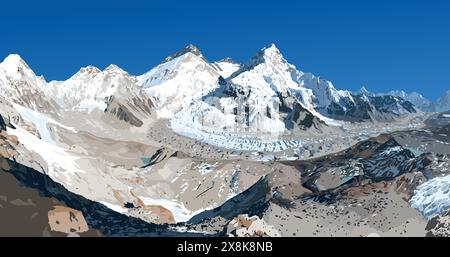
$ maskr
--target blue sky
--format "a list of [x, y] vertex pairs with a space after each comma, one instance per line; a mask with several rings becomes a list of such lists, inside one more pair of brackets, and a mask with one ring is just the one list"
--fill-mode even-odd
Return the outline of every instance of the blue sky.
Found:
[[434, 99], [450, 86], [449, 76], [450, 64], [450, 2], [443, 0], [407, 0], [372, 0], [358, 1], [354, 0], [328, 1], [323, 0], [305, 1], [298, 0], [250, 1], [229, 0], [225, 1], [133, 1], [76, 1], [2, 1], [0, 20], [0, 59], [11, 53], [19, 53], [38, 74], [43, 74], [48, 80], [55, 79], [62, 80], [68, 78], [81, 67], [91, 64], [103, 69], [112, 62], [133, 74], [142, 74], [158, 63], [166, 56], [190, 43], [197, 45], [210, 61], [228, 56], [243, 63], [261, 48], [273, 42], [278, 46], [288, 61], [304, 71], [308, 71], [330, 80], [340, 89], [358, 90], [362, 85], [372, 91], [380, 92], [395, 89], [420, 92], [429, 98]]

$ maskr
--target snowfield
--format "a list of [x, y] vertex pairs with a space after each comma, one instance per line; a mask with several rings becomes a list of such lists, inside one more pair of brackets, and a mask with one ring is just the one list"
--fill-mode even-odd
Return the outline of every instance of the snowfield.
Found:
[[[16, 124], [13, 124], [16, 129], [7, 129], [8, 134], [17, 136], [19, 142], [25, 146], [25, 148], [40, 155], [41, 157], [46, 163], [48, 167], [48, 175], [53, 178], [57, 178], [59, 182], [64, 181], [64, 184], [70, 185], [70, 181], [74, 178], [76, 173], [83, 173], [87, 172], [81, 169], [80, 168], [76, 161], [76, 160], [80, 158], [71, 155], [66, 151], [62, 148], [50, 143], [40, 139], [22, 128]], [[61, 179], [61, 176], [65, 177], [65, 179]]]

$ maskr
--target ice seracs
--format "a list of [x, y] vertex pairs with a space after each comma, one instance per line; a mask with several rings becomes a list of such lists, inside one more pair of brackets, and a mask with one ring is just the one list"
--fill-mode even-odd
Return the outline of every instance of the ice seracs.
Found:
[[414, 195], [410, 200], [411, 207], [418, 209], [428, 220], [438, 215], [442, 215], [448, 212], [450, 208], [450, 175], [445, 176], [433, 178], [417, 188]]

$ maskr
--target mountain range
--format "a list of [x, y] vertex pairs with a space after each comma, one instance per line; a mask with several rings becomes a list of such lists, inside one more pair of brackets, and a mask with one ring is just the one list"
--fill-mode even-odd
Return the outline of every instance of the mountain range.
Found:
[[0, 79], [2, 96], [35, 110], [53, 113], [58, 109], [88, 111], [96, 110], [112, 114], [135, 125], [142, 125], [142, 119], [150, 114], [153, 108], [159, 118], [172, 118], [176, 113], [196, 100], [201, 101], [194, 106], [201, 105], [205, 110], [196, 109], [195, 113], [202, 116], [202, 123], [221, 129], [226, 128], [259, 132], [281, 132], [294, 128], [306, 129], [332, 123], [330, 119], [341, 120], [372, 120], [377, 121], [391, 119], [419, 110], [424, 111], [443, 111], [449, 108], [450, 91], [445, 92], [436, 102], [432, 102], [415, 92], [393, 91], [375, 94], [364, 90], [355, 93], [343, 90], [336, 90], [332, 83], [314, 75], [297, 70], [295, 66], [287, 62], [275, 45], [271, 44], [257, 53], [247, 62], [241, 65], [228, 58], [212, 63], [208, 62], [199, 49], [191, 45], [167, 57], [158, 65], [143, 75], [135, 76], [129, 74], [115, 65], [111, 65], [102, 71], [92, 66], [83, 68], [66, 81], [56, 81], [46, 82], [43, 76], [38, 77], [18, 55], [10, 55], [0, 65]]
[[431, 101], [429, 100], [419, 93], [415, 92], [407, 93], [404, 91], [398, 90], [394, 90], [387, 93], [378, 93], [378, 95], [391, 95], [395, 96], [400, 97], [410, 102], [415, 105], [419, 109], [426, 112], [441, 112], [445, 111], [450, 110], [449, 100], [450, 96], [450, 90], [445, 91], [436, 101]]
[[[39, 197], [28, 194], [31, 199], [51, 204], [52, 197], [58, 200], [59, 207], [44, 212], [50, 223], [43, 222], [37, 230], [54, 231], [69, 234], [98, 233], [105, 235], [188, 235], [202, 233], [218, 235], [298, 235], [297, 225], [285, 230], [279, 216], [312, 212], [306, 206], [317, 208], [345, 207], [353, 200], [369, 208], [376, 208], [354, 195], [364, 195], [374, 201], [379, 198], [371, 190], [386, 190], [386, 206], [415, 206], [406, 212], [417, 221], [410, 224], [425, 229], [425, 221], [446, 213], [447, 200], [440, 200], [441, 204], [432, 201], [432, 178], [447, 175], [449, 134], [448, 125], [450, 102], [450, 90], [433, 103], [419, 94], [391, 91], [387, 93], [372, 93], [363, 88], [357, 92], [336, 89], [332, 82], [318, 76], [301, 71], [287, 60], [273, 43], [256, 52], [247, 62], [241, 64], [228, 57], [211, 63], [196, 46], [190, 45], [166, 57], [157, 65], [142, 75], [133, 75], [112, 64], [102, 70], [92, 66], [83, 67], [66, 81], [48, 81], [42, 76], [37, 76], [19, 55], [11, 54], [0, 63], [0, 167], [6, 178], [39, 192]], [[50, 222], [58, 210], [76, 213], [82, 226], [73, 232]], [[367, 233], [376, 227], [377, 233], [394, 233], [393, 228], [385, 230], [371, 225], [356, 233]], [[437, 188], [446, 195], [447, 179], [440, 179]], [[408, 188], [401, 197], [392, 193], [399, 188]], [[11, 189], [5, 199], [15, 198], [15, 191]], [[69, 219], [67, 226], [81, 225]], [[385, 213], [394, 223], [393, 212]], [[353, 226], [342, 220], [347, 230]], [[336, 219], [331, 213], [326, 218]]]

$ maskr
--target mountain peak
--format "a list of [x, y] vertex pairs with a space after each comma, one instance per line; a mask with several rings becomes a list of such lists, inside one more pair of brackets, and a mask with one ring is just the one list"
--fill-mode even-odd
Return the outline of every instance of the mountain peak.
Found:
[[286, 62], [283, 58], [282, 54], [279, 50], [275, 45], [275, 44], [271, 43], [271, 44], [257, 52], [245, 65], [246, 69], [250, 69], [262, 63], [282, 63]]
[[18, 54], [9, 54], [3, 61], [2, 63], [17, 63], [24, 62], [20, 55]]
[[194, 54], [195, 55], [203, 59], [204, 59], [203, 55], [199, 49], [195, 46], [191, 44], [190, 44], [186, 46], [186, 47], [179, 51], [165, 58], [162, 63], [168, 62], [176, 58], [184, 55], [188, 53]]
[[279, 50], [275, 44], [276, 43], [271, 43], [263, 49], [271, 51], [278, 51], [279, 53]]
[[20, 55], [16, 54], [10, 54], [5, 58], [1, 64], [4, 68], [7, 68], [16, 69], [19, 67], [24, 67], [29, 68], [25, 61], [22, 59]]
[[127, 72], [118, 66], [114, 64], [111, 64], [105, 68], [104, 71], [112, 73], [117, 73], [126, 74]]
[[74, 76], [89, 75], [94, 75], [101, 72], [102, 71], [98, 68], [94, 66], [90, 65], [81, 68]]
[[370, 94], [372, 93], [368, 90], [367, 90], [365, 86], [362, 86], [358, 92], [361, 94]]
[[239, 63], [235, 61], [231, 58], [230, 57], [226, 57], [220, 60], [216, 61], [216, 63], [226, 63], [235, 64], [239, 64]]

